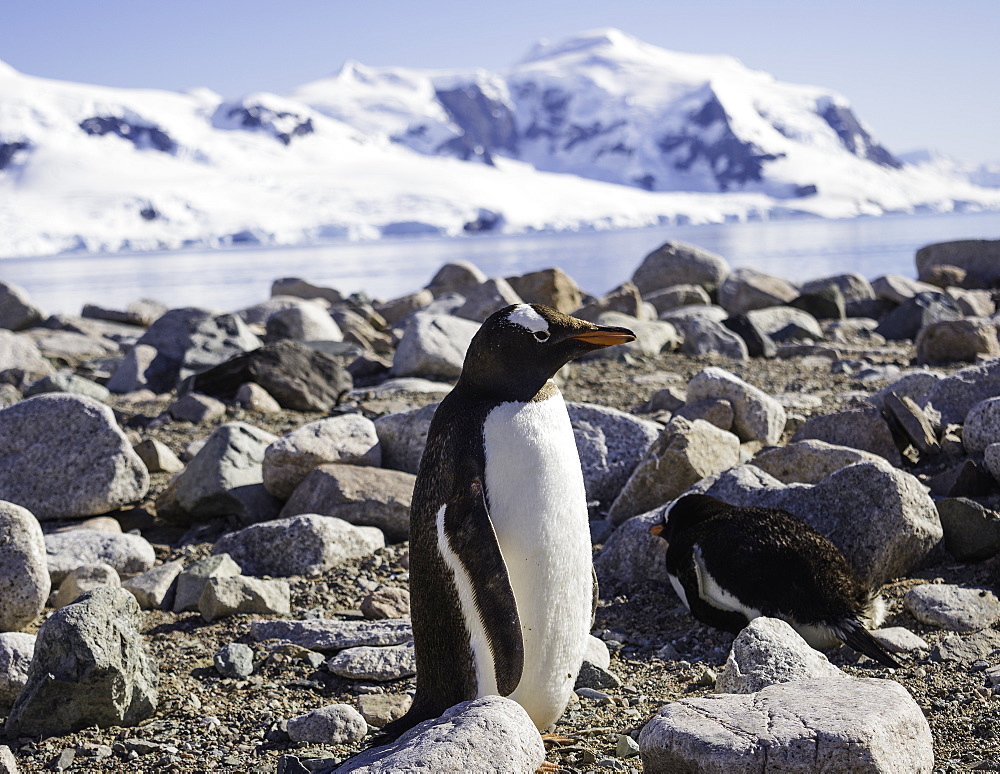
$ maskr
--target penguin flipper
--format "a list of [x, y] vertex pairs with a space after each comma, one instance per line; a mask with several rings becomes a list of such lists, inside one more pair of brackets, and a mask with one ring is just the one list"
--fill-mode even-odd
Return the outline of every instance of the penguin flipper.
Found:
[[900, 664], [870, 633], [860, 622], [849, 620], [846, 624], [836, 627], [836, 632], [844, 643], [854, 650], [867, 656], [883, 666], [893, 668], [900, 668]]
[[685, 593], [684, 601], [692, 616], [700, 622], [711, 627], [734, 634], [739, 633], [748, 623], [748, 619], [744, 614], [730, 610], [726, 610], [712, 604], [704, 598], [704, 592], [700, 583], [694, 555], [692, 551], [685, 561], [680, 562], [676, 569], [676, 575]]
[[447, 505], [444, 516], [444, 533], [449, 546], [458, 558], [472, 581], [476, 608], [482, 622], [493, 658], [498, 691], [503, 697], [512, 693], [520, 681], [523, 669], [524, 653], [521, 626], [514, 594], [507, 569], [488, 510], [482, 480], [476, 477], [470, 487]]

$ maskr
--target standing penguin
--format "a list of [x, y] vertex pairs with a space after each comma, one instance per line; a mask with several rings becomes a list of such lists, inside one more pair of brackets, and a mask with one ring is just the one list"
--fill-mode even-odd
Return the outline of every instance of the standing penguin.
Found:
[[866, 631], [865, 620], [877, 626], [883, 617], [882, 599], [874, 598], [833, 544], [801, 520], [780, 509], [734, 506], [706, 494], [688, 494], [678, 499], [666, 512], [665, 525], [654, 526], [651, 531], [667, 541], [666, 567], [672, 586], [693, 616], [704, 624], [736, 634], [754, 618], [765, 616], [786, 620], [813, 648], [822, 649], [843, 643], [887, 667], [899, 667], [899, 663]]
[[580, 462], [565, 402], [551, 378], [565, 363], [587, 352], [635, 339], [628, 329], [598, 326], [540, 305], [517, 304], [497, 311], [485, 321], [470, 344], [456, 388], [440, 403], [431, 424], [412, 499], [410, 527], [410, 571], [411, 611], [417, 667], [417, 689], [410, 712], [384, 728], [379, 741], [388, 741], [422, 720], [436, 717], [455, 704], [489, 694], [505, 695], [520, 703], [540, 730], [552, 725], [563, 713], [582, 661], [596, 601], [586, 498]]

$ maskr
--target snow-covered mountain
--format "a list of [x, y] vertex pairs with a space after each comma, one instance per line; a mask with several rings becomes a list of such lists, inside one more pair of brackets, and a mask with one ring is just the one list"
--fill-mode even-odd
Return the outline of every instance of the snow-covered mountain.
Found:
[[230, 100], [204, 89], [188, 93], [106, 88], [30, 77], [0, 63], [0, 257], [71, 251], [139, 250], [239, 243], [298, 244], [329, 238], [366, 239], [395, 234], [590, 229], [808, 214], [833, 217], [900, 211], [1000, 208], [1000, 192], [975, 185], [954, 169], [931, 164], [906, 165], [880, 144], [841, 96], [820, 88], [782, 84], [729, 58], [680, 54], [653, 47], [615, 30], [605, 30], [538, 47], [507, 72], [432, 72], [347, 64], [336, 76], [304, 85], [285, 97], [261, 92]]

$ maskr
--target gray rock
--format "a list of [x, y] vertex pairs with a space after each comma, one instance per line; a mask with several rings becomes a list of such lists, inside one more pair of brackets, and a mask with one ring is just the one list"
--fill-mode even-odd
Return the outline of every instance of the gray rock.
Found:
[[902, 686], [892, 680], [862, 679], [815, 679], [776, 684], [749, 695], [722, 694], [684, 700], [666, 705], [642, 730], [639, 740], [644, 772], [656, 773], [678, 771], [721, 772], [780, 770], [790, 772], [815, 772], [820, 764], [825, 771], [930, 774], [934, 762], [931, 730], [919, 706]]
[[172, 592], [175, 587], [175, 581], [183, 569], [183, 562], [178, 560], [163, 564], [125, 581], [122, 586], [134, 595], [140, 606], [143, 610], [172, 609], [174, 600]]
[[218, 554], [197, 560], [185, 569], [178, 575], [173, 607], [174, 612], [181, 612], [197, 610], [200, 598], [209, 579], [215, 577], [234, 577], [242, 574], [242, 569], [227, 553]]
[[340, 519], [314, 514], [305, 514], [261, 523], [222, 536], [216, 543], [212, 553], [230, 555], [247, 574], [257, 576], [313, 576], [323, 573], [350, 558], [369, 555], [386, 544], [382, 532], [372, 527], [356, 527]]
[[971, 454], [984, 452], [989, 445], [1000, 442], [1000, 398], [990, 398], [974, 405], [966, 416], [963, 429], [963, 443], [967, 451]]
[[111, 566], [102, 562], [90, 564], [85, 564], [75, 568], [65, 576], [61, 582], [52, 602], [54, 608], [59, 609], [73, 602], [84, 593], [102, 587], [120, 587], [122, 583], [116, 570]]
[[245, 410], [265, 414], [274, 414], [281, 410], [280, 404], [261, 386], [252, 382], [247, 382], [239, 387], [234, 397], [234, 402]]
[[929, 325], [946, 320], [957, 320], [962, 318], [962, 314], [957, 305], [949, 296], [939, 291], [919, 293], [893, 310], [882, 319], [875, 331], [889, 341], [911, 340], [916, 339], [921, 329]]
[[382, 587], [364, 597], [361, 602], [360, 609], [365, 618], [371, 620], [377, 620], [406, 617], [410, 616], [410, 595], [408, 589], [395, 587]]
[[439, 718], [423, 722], [403, 734], [394, 743], [368, 750], [352, 758], [337, 770], [338, 774], [386, 774], [404, 771], [444, 772], [453, 770], [458, 766], [463, 771], [502, 774], [509, 772], [535, 772], [545, 759], [545, 750], [540, 736], [525, 710], [512, 700], [493, 695], [458, 704], [448, 710]]
[[761, 330], [776, 341], [783, 341], [791, 339], [811, 338], [818, 341], [823, 338], [822, 328], [818, 321], [810, 314], [802, 310], [786, 306], [777, 306], [757, 309], [747, 312], [747, 317]]
[[328, 671], [345, 678], [355, 680], [372, 680], [382, 682], [404, 678], [416, 674], [416, 662], [413, 642], [398, 645], [377, 647], [363, 646], [349, 648], [341, 651], [327, 661]]
[[18, 384], [23, 384], [24, 379], [28, 381], [40, 378], [53, 372], [53, 367], [42, 355], [37, 345], [25, 335], [0, 329], [0, 372], [12, 372], [12, 375], [19, 377]]
[[19, 770], [14, 754], [8, 746], [4, 745], [0, 745], [0, 774], [18, 774]]
[[728, 431], [732, 428], [735, 414], [732, 404], [726, 399], [706, 399], [687, 404], [677, 410], [676, 416], [691, 421], [700, 419], [708, 422], [721, 430]]
[[446, 293], [456, 293], [465, 295], [474, 290], [480, 285], [487, 281], [487, 277], [480, 269], [470, 262], [466, 261], [458, 261], [445, 264], [441, 267], [425, 288], [431, 291], [435, 298]]
[[209, 367], [225, 362], [234, 356], [261, 347], [261, 342], [238, 316], [229, 313], [215, 316], [203, 309], [186, 308], [170, 310], [156, 320], [140, 338], [108, 383], [108, 389], [116, 393], [130, 392], [142, 388], [148, 388], [158, 393], [166, 392], [180, 384], [186, 378]]
[[589, 302], [573, 312], [572, 316], [592, 322], [596, 322], [599, 316], [606, 312], [613, 312], [620, 313], [634, 319], [646, 319], [646, 311], [643, 306], [643, 300], [634, 284], [630, 282], [625, 283], [601, 297]]
[[321, 299], [331, 303], [340, 303], [343, 299], [342, 294], [335, 289], [316, 285], [304, 279], [292, 277], [275, 279], [271, 287], [271, 296], [289, 296], [306, 299]]
[[91, 398], [65, 394], [47, 394], [37, 396], [0, 410], [0, 498], [23, 505], [41, 521], [59, 518], [76, 518], [106, 513], [143, 498], [149, 487], [149, 473], [116, 423], [111, 408]]
[[133, 726], [153, 714], [156, 708], [158, 675], [156, 664], [146, 655], [139, 630], [141, 619], [139, 607], [132, 595], [120, 588], [101, 588], [87, 593], [76, 602], [55, 612], [39, 629], [27, 683], [16, 701], [6, 724], [8, 736], [58, 736], [90, 726]]
[[379, 694], [363, 694], [358, 697], [358, 710], [367, 723], [371, 726], [379, 728], [403, 716], [409, 709], [413, 700], [407, 695]]
[[797, 289], [784, 279], [746, 267], [740, 267], [731, 271], [718, 290], [719, 303], [729, 314], [733, 315], [789, 303], [799, 295]]
[[884, 462], [860, 462], [833, 473], [814, 486], [800, 484], [784, 485], [751, 464], [730, 469], [711, 481], [702, 482], [695, 488], [736, 505], [781, 508], [800, 518], [834, 543], [866, 584], [874, 588], [917, 567], [941, 539], [942, 531], [934, 504], [919, 481], [911, 475], [893, 468]]
[[60, 371], [32, 382], [24, 389], [24, 397], [30, 397], [41, 394], [59, 392], [86, 396], [105, 403], [110, 400], [111, 394], [107, 388], [91, 380], [68, 371]]
[[879, 410], [872, 407], [861, 407], [813, 417], [806, 421], [793, 435], [792, 442], [814, 439], [837, 445], [869, 452], [881, 456], [896, 468], [901, 465], [902, 460], [889, 427]]
[[949, 287], [944, 290], [956, 303], [962, 313], [968, 317], [990, 317], [996, 313], [996, 304], [992, 296], [992, 292], [988, 290], [967, 290], [954, 287]]
[[949, 553], [958, 561], [971, 562], [983, 561], [1000, 553], [1000, 513], [987, 509], [979, 503], [963, 497], [937, 499], [936, 504], [942, 526], [945, 546]]
[[335, 704], [322, 707], [305, 714], [287, 720], [287, 728], [289, 736], [293, 742], [305, 742], [314, 744], [335, 745], [349, 744], [360, 740], [367, 734], [368, 726], [361, 714], [351, 706], [343, 704]]
[[550, 268], [514, 277], [508, 277], [507, 280], [525, 303], [546, 305], [563, 313], [570, 314], [582, 305], [582, 295], [580, 289], [574, 280], [560, 268]]
[[996, 358], [1000, 353], [1000, 342], [996, 324], [989, 319], [968, 317], [963, 319], [936, 321], [925, 326], [919, 331], [915, 342], [917, 363], [934, 365], [960, 362], [973, 362], [985, 358]]
[[111, 566], [120, 576], [133, 575], [144, 572], [152, 568], [155, 562], [155, 552], [151, 544], [139, 535], [83, 529], [45, 534], [44, 541], [49, 575], [53, 584], [60, 584], [67, 574], [83, 565], [103, 562]]
[[395, 352], [391, 374], [395, 376], [416, 376], [446, 380], [455, 380], [460, 375], [468, 346], [479, 328], [478, 324], [455, 316], [418, 312], [410, 320]]
[[298, 341], [280, 340], [227, 360], [196, 375], [183, 387], [230, 401], [245, 383], [252, 382], [261, 386], [284, 408], [300, 411], [330, 412], [350, 390], [354, 384], [351, 375], [334, 356]]
[[213, 664], [221, 676], [239, 679], [243, 679], [250, 676], [253, 671], [253, 650], [244, 643], [229, 643], [218, 650], [213, 657]]
[[834, 286], [843, 297], [847, 315], [853, 317], [862, 317], [869, 316], [869, 311], [877, 296], [872, 284], [862, 275], [855, 273], [847, 273], [809, 281], [802, 285], [801, 290], [802, 294], [815, 293]]
[[882, 457], [872, 453], [813, 439], [808, 439], [764, 450], [753, 458], [752, 464], [785, 484], [796, 483], [814, 484], [841, 469], [861, 461], [883, 461]]
[[166, 410], [173, 420], [189, 422], [194, 424], [215, 422], [226, 415], [226, 407], [223, 402], [213, 397], [196, 393], [189, 393], [172, 402]]
[[606, 643], [602, 640], [589, 634], [586, 641], [586, 647], [584, 655], [584, 661], [588, 662], [604, 670], [610, 670], [610, 652]]
[[44, 538], [38, 522], [28, 510], [12, 503], [0, 501], [0, 598], [3, 602], [0, 606], [0, 632], [18, 631], [34, 621], [42, 612], [51, 590]]
[[926, 640], [903, 627], [889, 627], [870, 631], [873, 638], [891, 653], [907, 653], [917, 651], [928, 651], [930, 647]]
[[798, 680], [823, 679], [846, 679], [847, 675], [830, 663], [826, 656], [810, 647], [800, 635], [785, 621], [766, 617], [758, 617], [750, 622], [735, 638], [725, 665], [716, 682], [715, 693], [748, 694], [758, 692], [766, 686]]
[[416, 474], [426, 441], [429, 428], [438, 404], [434, 402], [419, 408], [380, 417], [375, 420], [376, 431], [382, 448], [383, 467]]
[[898, 305], [907, 302], [920, 292], [935, 292], [939, 289], [930, 284], [899, 275], [891, 274], [878, 277], [871, 282], [872, 288], [877, 297]]
[[891, 392], [900, 397], [909, 397], [919, 406], [923, 406], [925, 396], [942, 378], [942, 374], [925, 369], [906, 371], [893, 382], [875, 393], [868, 398], [868, 402], [878, 408], [882, 408], [885, 396]]
[[309, 473], [292, 495], [281, 512], [282, 518], [302, 514], [317, 514], [332, 516], [358, 526], [378, 527], [389, 542], [401, 542], [409, 537], [409, 512], [415, 476], [400, 471], [335, 464], [320, 466]]
[[251, 621], [250, 634], [257, 641], [272, 639], [286, 641], [310, 650], [323, 651], [334, 651], [361, 646], [378, 647], [403, 644], [413, 639], [411, 623], [408, 619], [391, 619], [376, 621], [316, 619], [297, 621], [280, 620], [268, 621]]
[[263, 460], [263, 482], [266, 489], [277, 498], [287, 499], [310, 471], [323, 464], [338, 463], [379, 467], [382, 460], [382, 450], [374, 423], [360, 414], [347, 414], [311, 422], [276, 440], [265, 449]]
[[264, 489], [262, 465], [266, 447], [277, 440], [276, 436], [242, 422], [233, 422], [219, 426], [173, 484], [177, 504], [194, 519], [229, 517], [239, 524], [244, 525], [276, 518], [281, 503]]
[[661, 426], [657, 423], [614, 409], [591, 404], [570, 402], [567, 406], [584, 477], [584, 483], [588, 499], [608, 505], [616, 498], [643, 456], [660, 434]]
[[676, 328], [671, 323], [664, 321], [647, 321], [619, 312], [607, 311], [596, 316], [595, 322], [600, 325], [622, 327], [629, 329], [635, 334], [636, 339], [625, 344], [598, 350], [587, 355], [584, 359], [620, 359], [627, 354], [640, 355], [656, 355], [676, 349], [681, 345], [682, 339]]
[[936, 454], [940, 452], [941, 448], [934, 429], [923, 410], [910, 398], [906, 396], [899, 396], [891, 392], [884, 396], [884, 407], [887, 413], [896, 423], [919, 451], [928, 454]]
[[36, 635], [17, 632], [2, 632], [0, 636], [0, 713], [6, 714], [27, 682], [30, 663], [33, 657]]
[[786, 413], [780, 403], [762, 391], [723, 369], [716, 367], [709, 367], [696, 374], [689, 382], [687, 390], [688, 402], [711, 399], [725, 399], [732, 404], [734, 412], [733, 431], [742, 441], [755, 440], [771, 445], [776, 444], [780, 438], [786, 422]]
[[981, 631], [965, 634], [950, 634], [943, 637], [934, 647], [931, 654], [932, 659], [936, 661], [951, 661], [967, 663], [971, 664], [977, 660], [986, 659], [995, 660], [1000, 652], [1000, 633], [994, 629], [986, 629]]
[[680, 242], [668, 241], [646, 256], [632, 275], [631, 280], [644, 296], [654, 291], [681, 284], [697, 284], [710, 293], [718, 288], [729, 274], [729, 267], [726, 261], [719, 256], [694, 246]]
[[739, 335], [725, 327], [722, 323], [707, 316], [692, 316], [683, 321], [672, 320], [680, 325], [683, 335], [682, 351], [688, 355], [695, 356], [716, 354], [740, 361], [749, 360], [749, 353], [746, 343]]
[[395, 325], [409, 315], [427, 306], [433, 301], [434, 297], [431, 291], [424, 289], [415, 293], [393, 299], [384, 303], [376, 304], [376, 309], [390, 325]]
[[290, 611], [290, 588], [287, 581], [277, 580], [266, 580], [242, 576], [208, 578], [199, 601], [199, 610], [203, 618], [209, 622], [232, 615], [246, 613], [269, 615], [288, 615]]
[[678, 417], [671, 421], [637, 466], [612, 505], [608, 515], [613, 524], [620, 524], [633, 516], [650, 511], [673, 500], [701, 479], [718, 473], [739, 463], [740, 442], [736, 436], [700, 419], [692, 421]]
[[605, 668], [583, 660], [573, 689], [588, 688], [598, 690], [609, 690], [621, 687], [622, 683], [620, 679]]
[[1000, 601], [990, 590], [979, 588], [967, 588], [949, 584], [924, 584], [911, 588], [904, 596], [904, 604], [914, 617], [923, 623], [955, 631], [964, 632], [984, 629], [1000, 621]]
[[328, 341], [339, 342], [344, 340], [343, 332], [327, 310], [319, 304], [305, 301], [273, 313], [266, 319], [266, 331], [270, 340], [279, 339], [290, 339], [300, 341]]
[[928, 245], [917, 250], [915, 259], [918, 275], [922, 281], [930, 275], [933, 268], [937, 266], [952, 266], [960, 268], [988, 287], [993, 286], [1000, 277], [1000, 240], [957, 240]]
[[710, 296], [701, 286], [692, 284], [680, 284], [647, 294], [643, 297], [645, 301], [652, 304], [656, 310], [658, 315], [675, 308], [686, 306], [709, 305], [711, 301]]
[[1000, 397], [1000, 359], [977, 365], [967, 366], [936, 382], [918, 403], [931, 417], [939, 417], [937, 423], [942, 426], [950, 424], [963, 424], [972, 408], [988, 398]]
[[27, 292], [19, 286], [12, 283], [0, 282], [0, 328], [18, 331], [32, 327], [43, 320], [46, 315], [30, 298]]
[[633, 517], [617, 528], [607, 541], [594, 563], [599, 582], [603, 593], [616, 589], [630, 587], [648, 580], [663, 584], [669, 583], [665, 562], [667, 542], [650, 534], [650, 528], [663, 522], [664, 507], [648, 513]]
[[178, 472], [183, 469], [184, 465], [173, 451], [162, 442], [148, 437], [135, 445], [133, 449], [151, 473], [161, 472], [172, 473]]
[[476, 322], [481, 323], [494, 312], [509, 305], [522, 303], [521, 299], [508, 282], [501, 278], [491, 278], [465, 293], [466, 302], [454, 312], [455, 316]]

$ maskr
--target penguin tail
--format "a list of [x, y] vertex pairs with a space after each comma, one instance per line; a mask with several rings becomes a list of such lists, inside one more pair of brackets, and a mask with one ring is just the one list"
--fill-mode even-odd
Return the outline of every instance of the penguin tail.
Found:
[[895, 668], [900, 668], [900, 663], [876, 640], [872, 636], [868, 630], [857, 620], [849, 620], [834, 628], [840, 639], [847, 645], [856, 651], [869, 657], [884, 667]]

